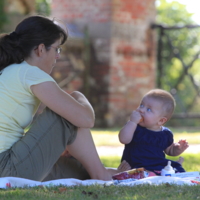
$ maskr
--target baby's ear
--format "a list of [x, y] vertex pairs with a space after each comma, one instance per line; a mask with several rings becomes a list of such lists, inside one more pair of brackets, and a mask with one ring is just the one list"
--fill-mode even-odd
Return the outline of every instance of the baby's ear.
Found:
[[160, 122], [158, 122], [160, 126], [164, 125], [167, 121], [167, 118], [166, 117], [162, 117], [159, 121]]

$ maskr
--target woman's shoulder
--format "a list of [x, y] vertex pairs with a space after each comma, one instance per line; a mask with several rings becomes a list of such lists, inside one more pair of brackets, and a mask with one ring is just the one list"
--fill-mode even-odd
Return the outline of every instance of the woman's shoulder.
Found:
[[44, 73], [46, 72], [42, 72], [42, 70], [35, 66], [33, 66], [29, 65], [26, 61], [24, 61], [20, 63], [15, 63], [10, 65], [4, 69], [3, 70], [3, 71], [7, 71], [9, 73], [15, 73], [15, 75], [18, 74], [26, 74], [27, 72], [34, 73], [34, 72], [39, 73]]
[[38, 71], [40, 73], [44, 73], [48, 75], [46, 72], [42, 71], [39, 67], [30, 65], [30, 64], [25, 61], [21, 62], [23, 63], [18, 64], [18, 68], [26, 72], [29, 71], [34, 72], [35, 70], [38, 74]]
[[54, 81], [55, 83], [55, 80], [48, 74], [42, 70], [38, 67], [37, 66], [33, 66], [29, 64], [25, 61], [21, 63], [19, 67], [20, 68], [19, 71], [20, 76], [26, 77], [26, 79], [34, 80], [38, 80], [42, 79]]
[[33, 85], [48, 81], [55, 82], [55, 80], [48, 74], [36, 66], [33, 66], [29, 64], [25, 61], [23, 61], [23, 62], [19, 64], [15, 64], [12, 66], [10, 67], [15, 68], [14, 71], [16, 72], [15, 75], [16, 76], [17, 76], [19, 81], [23, 87], [29, 90], [30, 90], [30, 86]]

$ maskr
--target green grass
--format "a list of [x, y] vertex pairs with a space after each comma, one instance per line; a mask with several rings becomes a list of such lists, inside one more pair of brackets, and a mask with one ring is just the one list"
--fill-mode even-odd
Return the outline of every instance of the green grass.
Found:
[[159, 186], [145, 185], [141, 185], [133, 187], [104, 186], [82, 186], [66, 188], [62, 187], [46, 188], [37, 188], [39, 187], [27, 189], [5, 190], [0, 190], [0, 200], [20, 200], [24, 199], [29, 200], [36, 200], [34, 199], [41, 200], [59, 200], [63, 199], [72, 200], [91, 200], [95, 199], [102, 200], [110, 200], [112, 199], [117, 200], [121, 199], [122, 200], [181, 200], [200, 199], [200, 185], [194, 186], [180, 186], [165, 184]]
[[[1, 189], [0, 192], [0, 200], [20, 200], [24, 199], [29, 200], [62, 200], [66, 199], [71, 200], [91, 200], [95, 199], [100, 200], [181, 200], [200, 199], [200, 185], [190, 186], [179, 186], [171, 184], [164, 184], [159, 186], [145, 185], [140, 185], [132, 187], [124, 186], [107, 186], [103, 185], [83, 186], [66, 187], [62, 186], [54, 187], [39, 187], [29, 188], [19, 189], [21, 188]], [[98, 146], [104, 145], [107, 146], [116, 146], [121, 145], [118, 141], [118, 133], [119, 129], [106, 130], [94, 129], [93, 128], [92, 132], [95, 143]], [[176, 141], [181, 138], [186, 138], [190, 144], [195, 144], [200, 143], [200, 131], [196, 130], [188, 130], [183, 128], [181, 129], [173, 129], [175, 140]], [[194, 154], [182, 153], [185, 160], [183, 167], [188, 171], [200, 171], [200, 153]], [[101, 159], [104, 165], [108, 167], [117, 167], [120, 161], [120, 157], [116, 156], [114, 157], [102, 156]], [[179, 158], [177, 157], [169, 158], [175, 160]]]
[[23, 199], [30, 200], [65, 200], [63, 199], [72, 200], [91, 200], [95, 199], [100, 200], [156, 200], [181, 200], [200, 199], [200, 185], [192, 186], [181, 186], [165, 184], [158, 186], [146, 185], [140, 185], [132, 187], [123, 186], [117, 187], [119, 186], [107, 186], [101, 185], [85, 186], [81, 186], [69, 187], [67, 188], [62, 186], [51, 188], [43, 188], [39, 187], [23, 189], [19, 189], [13, 190], [15, 189], [1, 190], [0, 193], [0, 200], [19, 200]]

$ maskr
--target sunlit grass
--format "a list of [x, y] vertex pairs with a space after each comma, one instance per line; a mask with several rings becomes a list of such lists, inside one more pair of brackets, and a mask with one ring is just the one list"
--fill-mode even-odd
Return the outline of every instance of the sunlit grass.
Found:
[[83, 186], [83, 185], [68, 187], [60, 186], [47, 188], [41, 187], [14, 189], [8, 189], [0, 191], [0, 200], [21, 200], [23, 199], [30, 200], [38, 199], [37, 200], [82, 200], [91, 200], [95, 199], [102, 200], [159, 200], [181, 200], [200, 199], [199, 189], [200, 191], [200, 185], [192, 186], [184, 185], [180, 186], [172, 184], [163, 184], [158, 186], [154, 185], [150, 185], [146, 184], [147, 185], [138, 185], [133, 187], [125, 186], [121, 186], [121, 187], [113, 185], [109, 186], [103, 185], [99, 185]]

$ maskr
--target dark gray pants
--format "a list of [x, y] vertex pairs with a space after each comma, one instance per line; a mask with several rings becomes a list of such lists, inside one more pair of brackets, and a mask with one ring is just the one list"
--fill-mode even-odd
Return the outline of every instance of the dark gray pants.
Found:
[[65, 149], [67, 145], [71, 144], [75, 140], [77, 132], [77, 128], [69, 122], [58, 115], [49, 109], [47, 107], [38, 117], [33, 124], [27, 133], [7, 151], [0, 153], [0, 177], [10, 177], [8, 176], [25, 178], [39, 181], [56, 179], [65, 178], [69, 178], [88, 179], [89, 175], [80, 163], [72, 157], [59, 157]]

